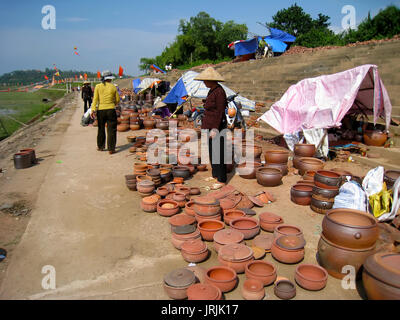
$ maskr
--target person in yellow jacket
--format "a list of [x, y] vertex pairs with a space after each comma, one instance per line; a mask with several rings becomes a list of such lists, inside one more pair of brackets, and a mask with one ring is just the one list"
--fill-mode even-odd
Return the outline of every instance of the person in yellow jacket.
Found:
[[101, 79], [102, 83], [96, 85], [91, 109], [91, 115], [93, 119], [95, 115], [97, 115], [98, 125], [97, 146], [99, 151], [104, 151], [106, 138], [105, 130], [105, 126], [107, 123], [107, 146], [110, 154], [116, 153], [115, 152], [117, 133], [117, 116], [115, 107], [120, 101], [120, 97], [116, 88], [110, 81], [115, 78], [110, 71], [102, 71], [102, 77]]

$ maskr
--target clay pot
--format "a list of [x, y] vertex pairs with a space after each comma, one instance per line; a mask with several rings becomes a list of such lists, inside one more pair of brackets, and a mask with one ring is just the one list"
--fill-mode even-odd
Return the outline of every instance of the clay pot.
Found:
[[[262, 153], [262, 147], [255, 145], [250, 145], [242, 144], [242, 147], [241, 152], [243, 156], [247, 158], [250, 157], [254, 159], [259, 159]], [[238, 146], [239, 148], [239, 154], [240, 152], [240, 147], [238, 144], [235, 148], [236, 151]]]
[[276, 267], [272, 264], [266, 261], [252, 261], [247, 264], [245, 268], [245, 274], [248, 279], [254, 279], [260, 281], [264, 285], [262, 286], [267, 286], [271, 284], [276, 280], [277, 276], [277, 272]]
[[17, 169], [21, 169], [28, 168], [32, 166], [32, 157], [30, 153], [28, 152], [18, 152], [20, 153], [15, 153], [13, 158], [14, 160], [14, 167]]
[[259, 162], [246, 162], [242, 164], [240, 164], [236, 167], [236, 171], [238, 172], [240, 177], [246, 179], [255, 179], [256, 177], [256, 172], [257, 168], [261, 167], [263, 165]]
[[202, 236], [203, 240], [209, 241], [213, 241], [213, 237], [215, 233], [223, 229], [224, 229], [224, 224], [222, 221], [216, 220], [203, 220], [198, 224], [198, 228]]
[[217, 220], [222, 221], [222, 215], [219, 213], [215, 215], [206, 216], [200, 215], [199, 216], [196, 212], [195, 214], [195, 218], [198, 223], [199, 223], [206, 220]]
[[265, 160], [267, 163], [267, 164], [271, 163], [275, 163], [279, 164], [286, 163], [288, 162], [289, 152], [288, 150], [269, 150], [264, 153]]
[[369, 146], [383, 146], [387, 140], [388, 136], [387, 133], [385, 133], [379, 130], [366, 130], [363, 135], [364, 141], [365, 144]]
[[311, 200], [311, 202], [310, 206], [313, 211], [321, 214], [325, 214], [331, 209], [332, 209], [334, 202], [334, 198], [328, 199], [325, 198], [318, 195], [313, 194]]
[[194, 202], [192, 201], [190, 201], [185, 204], [184, 213], [188, 215], [189, 216], [193, 216], [193, 217], [195, 216], [195, 212], [193, 208]]
[[317, 258], [319, 265], [326, 269], [329, 274], [334, 277], [340, 279], [347, 275], [347, 270], [346, 273], [342, 273], [343, 267], [347, 265], [353, 266], [358, 278], [359, 276], [358, 272], [361, 267], [365, 261], [367, 257], [373, 254], [375, 250], [375, 245], [368, 248], [360, 249], [355, 249], [343, 247], [336, 244], [326, 239], [322, 233], [318, 245], [318, 253]]
[[152, 193], [155, 189], [155, 185], [153, 181], [141, 181], [137, 180], [137, 190], [142, 193]]
[[320, 170], [315, 173], [314, 178], [314, 182], [316, 186], [323, 188], [335, 187], [339, 187], [342, 180], [341, 175], [337, 173], [330, 171]]
[[31, 158], [31, 163], [33, 164], [31, 165], [39, 163], [38, 162], [38, 161], [36, 157], [35, 149], [29, 148], [25, 148], [27, 149], [22, 149], [18, 151], [21, 153], [26, 153], [26, 152], [30, 154]]
[[256, 219], [244, 217], [240, 217], [242, 218], [237, 218], [232, 220], [229, 224], [231, 228], [239, 231], [243, 233], [245, 239], [250, 239], [256, 236], [260, 231], [260, 225], [258, 221]]
[[303, 176], [303, 180], [312, 181], [314, 181], [314, 178], [316, 171], [306, 171], [304, 175]]
[[307, 290], [316, 291], [323, 289], [326, 285], [328, 277], [327, 271], [323, 268], [317, 265], [309, 264], [301, 264], [296, 267], [295, 273], [295, 280], [298, 285]]
[[185, 241], [192, 240], [197, 240], [195, 239], [201, 240], [201, 236], [200, 232], [196, 229], [193, 233], [185, 234], [177, 234], [173, 232], [171, 232], [171, 241], [175, 248], [179, 250], [180, 250], [182, 245]]
[[287, 280], [280, 280], [275, 283], [274, 290], [274, 294], [279, 298], [284, 300], [288, 300], [294, 298], [296, 295], [296, 288], [294, 284], [291, 281]]
[[292, 163], [294, 168], [299, 169], [300, 159], [302, 157], [298, 156], [294, 156], [293, 159]]
[[273, 244], [271, 248], [271, 253], [274, 259], [287, 264], [292, 264], [300, 262], [304, 257], [305, 249], [304, 251], [305, 242], [302, 238], [294, 236], [283, 236], [274, 240]]
[[371, 216], [366, 213], [356, 210], [341, 208], [331, 210], [326, 214], [322, 222], [322, 232], [326, 239], [340, 246], [357, 249], [369, 248], [375, 244], [379, 236], [379, 229], [376, 220]]
[[257, 169], [256, 174], [257, 181], [260, 185], [265, 186], [271, 187], [280, 185], [282, 180], [282, 173], [281, 169], [261, 167]]
[[265, 231], [270, 232], [274, 232], [275, 228], [280, 225], [284, 223], [283, 219], [281, 217], [269, 212], [264, 212], [259, 215], [260, 227]]
[[306, 171], [315, 171], [322, 170], [325, 164], [323, 161], [316, 158], [302, 157], [299, 160], [298, 167], [300, 175], [304, 175]]
[[219, 288], [223, 292], [228, 292], [234, 289], [237, 284], [238, 280], [236, 272], [232, 268], [224, 266], [215, 266], [208, 269], [206, 273], [206, 277], [205, 282], [209, 284], [213, 285]]
[[196, 229], [197, 225], [196, 221], [194, 217], [191, 217], [185, 214], [177, 214], [168, 219], [169, 224], [170, 223], [171, 227], [171, 231], [177, 234], [188, 234], [193, 233]]
[[317, 186], [314, 186], [313, 189], [312, 194], [320, 196], [325, 199], [332, 199], [336, 197], [339, 193], [339, 187], [333, 187], [328, 189], [324, 188], [321, 188]]
[[251, 248], [243, 244], [231, 243], [233, 244], [228, 244], [221, 247], [218, 252], [218, 260], [221, 264], [232, 268], [238, 273], [242, 273], [245, 271], [245, 267], [249, 262], [254, 260], [254, 254]]
[[207, 169], [207, 165], [205, 164], [199, 164], [197, 167], [198, 171], [206, 171]]
[[185, 261], [193, 263], [198, 263], [203, 261], [207, 259], [209, 252], [207, 246], [204, 242], [199, 239], [194, 239], [196, 240], [189, 240], [184, 242], [181, 246], [181, 254]]
[[288, 167], [287, 163], [268, 163], [264, 166], [267, 168], [273, 168], [280, 169], [282, 171], [282, 175], [285, 176], [288, 174]]
[[363, 285], [367, 295], [368, 299], [375, 300], [400, 300], [400, 254], [391, 252], [382, 252], [369, 256], [365, 261], [362, 275]]
[[162, 216], [169, 217], [178, 213], [180, 209], [177, 202], [172, 200], [168, 200], [166, 199], [158, 202], [157, 207], [157, 213]]
[[191, 187], [189, 193], [191, 195], [199, 195], [201, 193], [200, 188], [196, 187]]
[[229, 210], [224, 211], [224, 215], [223, 217], [226, 225], [230, 225], [230, 222], [235, 219], [242, 217], [246, 217], [246, 213], [240, 210], [233, 209], [229, 209]]
[[301, 205], [305, 206], [310, 205], [311, 201], [313, 187], [312, 186], [302, 185], [296, 185], [291, 187], [290, 196], [291, 194], [291, 201], [299, 205]]
[[218, 253], [221, 247], [230, 244], [236, 244], [243, 243], [244, 241], [244, 234], [236, 230], [230, 229], [222, 229], [213, 234], [213, 239], [214, 243], [213, 243], [215, 251]]
[[131, 131], [132, 130], [133, 131], [140, 130], [140, 124], [133, 124], [131, 123], [129, 127]]
[[146, 129], [153, 129], [155, 125], [155, 121], [153, 120], [147, 120], [149, 119], [145, 120], [144, 119], [143, 124], [145, 128]]
[[182, 193], [178, 192], [174, 192], [173, 197], [172, 195], [172, 200], [176, 201], [181, 208], [185, 207], [186, 201], [186, 195]]
[[124, 132], [129, 130], [130, 128], [129, 124], [121, 124], [117, 125], [117, 131], [120, 132]]
[[157, 202], [159, 201], [159, 197], [157, 194], [155, 198], [154, 196], [145, 197], [142, 199], [140, 204], [143, 211], [148, 212], [156, 212], [157, 210]]
[[219, 201], [216, 201], [212, 204], [200, 204], [196, 201], [198, 200], [194, 200], [194, 204], [193, 208], [195, 212], [197, 215], [206, 216], [210, 216], [220, 214], [221, 210], [221, 208], [219, 204]]
[[156, 193], [162, 197], [164, 197], [168, 195], [169, 191], [167, 187], [159, 187], [158, 189], [157, 187]]
[[195, 283], [195, 276], [193, 272], [184, 268], [182, 268], [173, 271], [167, 274], [164, 278], [164, 290], [170, 298], [178, 300], [182, 300], [187, 298], [187, 290], [191, 285]]
[[188, 300], [221, 300], [222, 296], [222, 294], [221, 290], [217, 287], [213, 285], [205, 283], [195, 283], [197, 284], [192, 284], [187, 290], [187, 294]]
[[252, 279], [248, 279], [244, 281], [241, 292], [242, 296], [245, 300], [261, 300], [263, 299], [265, 295], [265, 291], [263, 285], [260, 280]]
[[282, 224], [280, 225], [278, 225], [274, 230], [274, 237], [277, 238], [278, 238], [282, 236], [291, 236], [293, 235], [304, 239], [302, 230], [298, 227], [292, 225]]
[[184, 166], [175, 166], [172, 171], [174, 178], [177, 177], [185, 179], [189, 178], [191, 174], [190, 173], [190, 169], [188, 167]]
[[294, 149], [294, 154], [299, 157], [314, 157], [315, 151], [316, 153], [316, 148], [314, 144], [308, 144], [298, 143], [300, 144], [295, 144]]
[[392, 189], [396, 181], [400, 176], [400, 171], [396, 170], [386, 170], [384, 176], [384, 181], [385, 181], [387, 185], [387, 189]]

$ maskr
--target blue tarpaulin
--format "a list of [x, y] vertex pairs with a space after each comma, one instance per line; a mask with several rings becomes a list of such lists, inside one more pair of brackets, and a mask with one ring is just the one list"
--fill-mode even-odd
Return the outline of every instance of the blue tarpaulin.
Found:
[[286, 51], [287, 45], [287, 44], [279, 40], [273, 39], [266, 37], [264, 39], [271, 47], [273, 52], [282, 53]]
[[182, 79], [182, 77], [175, 85], [171, 90], [167, 96], [163, 101], [163, 102], [168, 104], [169, 102], [170, 104], [177, 103], [179, 105], [184, 104], [185, 100], [181, 98], [184, 97], [188, 95], [185, 85]]
[[139, 89], [140, 82], [141, 84], [141, 79], [139, 78], [135, 79], [133, 81], [133, 91], [137, 94], [141, 89], [140, 87]]
[[257, 37], [252, 39], [235, 43], [235, 56], [240, 56], [248, 54], [255, 53], [258, 47], [258, 41]]
[[273, 28], [269, 28], [271, 34], [265, 38], [279, 40], [283, 42], [295, 42], [296, 39], [297, 38], [281, 30]]

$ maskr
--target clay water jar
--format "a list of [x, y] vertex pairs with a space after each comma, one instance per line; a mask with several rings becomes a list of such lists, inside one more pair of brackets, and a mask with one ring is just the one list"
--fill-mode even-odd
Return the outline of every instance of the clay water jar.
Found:
[[280, 262], [287, 264], [292, 264], [300, 262], [304, 258], [305, 250], [304, 251], [305, 242], [302, 238], [294, 236], [283, 236], [275, 239], [271, 248], [271, 253], [274, 259]]
[[385, 143], [388, 137], [387, 133], [385, 133], [379, 130], [365, 130], [363, 135], [364, 141], [365, 144], [369, 146], [383, 146]]
[[190, 169], [186, 166], [175, 166], [172, 171], [174, 178], [177, 177], [185, 179], [189, 178], [191, 176]]
[[238, 172], [240, 177], [246, 179], [255, 179], [256, 177], [256, 172], [257, 168], [261, 167], [263, 165], [259, 162], [247, 162], [240, 164], [236, 167], [236, 171]]
[[257, 181], [260, 185], [268, 187], [272, 187], [280, 185], [283, 177], [281, 169], [261, 167], [257, 169], [256, 173], [256, 177]]
[[299, 205], [301, 205], [305, 206], [310, 205], [311, 201], [312, 194], [313, 188], [312, 186], [302, 185], [295, 185], [291, 187], [290, 196], [291, 194], [291, 201]]
[[218, 220], [204, 220], [200, 222], [199, 221], [198, 228], [202, 236], [203, 240], [209, 241], [213, 241], [213, 237], [215, 233], [223, 229], [224, 229], [224, 224], [222, 221]]
[[242, 243], [236, 244], [238, 243], [231, 243], [233, 244], [228, 244], [221, 247], [218, 252], [218, 260], [221, 264], [229, 267], [234, 269], [238, 273], [242, 273], [245, 271], [245, 267], [249, 262], [254, 260], [254, 254], [251, 248]]
[[323, 161], [316, 158], [308, 157], [301, 157], [299, 160], [298, 167], [300, 175], [304, 175], [306, 171], [315, 171], [322, 170], [325, 164]]
[[307, 290], [314, 291], [322, 290], [326, 286], [328, 278], [328, 274], [326, 270], [318, 265], [308, 264], [301, 264], [296, 267], [295, 274], [295, 280], [298, 285]]
[[288, 150], [269, 150], [264, 153], [265, 160], [267, 163], [268, 164], [272, 163], [279, 164], [286, 163], [288, 162], [289, 152]]
[[205, 282], [209, 284], [218, 287], [223, 293], [228, 292], [234, 289], [237, 284], [238, 280], [235, 270], [229, 267], [223, 266], [215, 266], [207, 269], [206, 275]]
[[157, 213], [162, 216], [169, 217], [174, 215], [178, 213], [180, 209], [180, 208], [177, 202], [172, 200], [164, 199], [165, 200], [160, 200], [157, 205]]
[[239, 231], [243, 233], [246, 240], [255, 237], [260, 231], [260, 226], [259, 221], [253, 218], [243, 217], [239, 218], [237, 218], [232, 220], [229, 224], [231, 228]]
[[213, 246], [216, 252], [218, 253], [221, 247], [222, 247], [229, 244], [235, 244], [244, 243], [244, 234], [236, 230], [230, 229], [223, 229], [218, 231], [213, 235], [213, 242], [214, 240]]
[[194, 239], [196, 240], [189, 240], [184, 242], [181, 246], [181, 254], [185, 261], [192, 263], [198, 263], [203, 261], [207, 259], [209, 252], [207, 246], [204, 242], [199, 239]]
[[381, 252], [370, 256], [365, 260], [362, 276], [363, 285], [369, 300], [400, 300], [400, 253], [388, 252]]
[[260, 227], [265, 231], [270, 232], [274, 232], [275, 228], [280, 225], [284, 223], [283, 219], [281, 217], [269, 212], [264, 212], [259, 215]]
[[187, 298], [187, 290], [191, 285], [195, 283], [195, 276], [193, 272], [184, 268], [180, 268], [182, 269], [177, 269], [172, 271], [165, 275], [164, 280], [164, 289], [166, 293], [170, 298], [180, 300]]
[[260, 281], [264, 285], [262, 286], [267, 286], [271, 284], [276, 280], [277, 276], [277, 271], [276, 267], [272, 264], [266, 261], [260, 260], [256, 260], [248, 263], [245, 267], [245, 274], [248, 279], [254, 279]]
[[314, 182], [316, 186], [323, 188], [335, 187], [339, 187], [342, 180], [342, 179], [341, 175], [332, 171], [320, 170], [315, 173], [314, 178]]
[[226, 225], [230, 225], [230, 222], [235, 219], [243, 217], [246, 217], [246, 213], [240, 210], [233, 209], [229, 209], [224, 211], [224, 215], [223, 217]]
[[176, 201], [178, 203], [179, 207], [184, 208], [186, 203], [186, 195], [184, 193], [178, 192], [174, 192], [173, 197], [172, 195], [172, 200]]
[[259, 280], [253, 279], [248, 279], [244, 281], [241, 291], [242, 297], [246, 300], [261, 300], [265, 297], [265, 292], [263, 284]]
[[187, 290], [187, 294], [188, 300], [221, 300], [222, 298], [222, 294], [221, 290], [217, 287], [213, 285], [205, 283], [195, 283], [197, 284], [192, 284]]
[[267, 168], [273, 168], [280, 169], [282, 171], [282, 175], [285, 176], [288, 174], [288, 167], [287, 163], [268, 163], [264, 166]]
[[287, 280], [280, 280], [275, 283], [274, 290], [274, 294], [279, 298], [284, 300], [288, 300], [294, 298], [296, 295], [296, 287], [291, 281]]
[[171, 227], [171, 231], [177, 234], [188, 234], [192, 233], [196, 230], [197, 224], [197, 223], [194, 217], [187, 216], [186, 214], [178, 214], [169, 218], [168, 221], [170, 223]]
[[326, 214], [322, 222], [322, 232], [326, 239], [340, 246], [357, 249], [361, 249], [368, 248], [374, 245], [378, 239], [379, 235], [379, 229], [376, 220], [370, 215], [361, 211], [349, 209], [341, 208], [331, 210]]
[[314, 144], [310, 144], [300, 143], [299, 144], [295, 144], [294, 149], [294, 154], [299, 157], [314, 157], [315, 151], [316, 153], [316, 148]]
[[182, 245], [185, 241], [192, 240], [197, 240], [195, 239], [201, 240], [201, 235], [199, 231], [199, 230], [196, 229], [193, 233], [183, 234], [179, 234], [172, 232], [171, 233], [171, 241], [175, 248], [179, 250], [180, 250]]
[[274, 237], [277, 238], [281, 237], [282, 236], [286, 236], [290, 235], [291, 236], [293, 235], [301, 238], [304, 239], [302, 230], [298, 227], [293, 225], [283, 224], [281, 224], [274, 229]]

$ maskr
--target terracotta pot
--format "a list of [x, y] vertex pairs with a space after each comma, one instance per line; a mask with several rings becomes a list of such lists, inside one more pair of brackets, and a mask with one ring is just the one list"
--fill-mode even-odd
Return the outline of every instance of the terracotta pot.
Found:
[[177, 234], [188, 234], [193, 233], [196, 229], [197, 225], [196, 221], [194, 217], [187, 216], [186, 214], [177, 214], [168, 219], [169, 224], [170, 223], [171, 227], [171, 231]]
[[185, 241], [192, 240], [197, 240], [195, 239], [201, 240], [201, 236], [200, 232], [196, 229], [193, 233], [185, 234], [177, 234], [173, 232], [171, 232], [171, 241], [175, 248], [179, 250], [180, 250], [182, 245]]
[[185, 204], [184, 213], [188, 215], [193, 217], [195, 216], [195, 212], [193, 208], [194, 202], [192, 201], [190, 201]]
[[332, 209], [334, 202], [334, 198], [328, 199], [325, 198], [318, 195], [313, 194], [311, 199], [311, 203], [310, 206], [312, 210], [316, 212], [321, 214], [325, 214], [331, 209]]
[[185, 205], [186, 201], [186, 195], [183, 193], [177, 191], [173, 193], [172, 200], [179, 202], [184, 202]]
[[148, 212], [156, 212], [157, 210], [157, 203], [159, 199], [159, 198], [151, 196], [147, 197], [144, 197], [141, 201], [140, 205], [143, 211]]
[[199, 187], [191, 187], [189, 193], [191, 195], [199, 195], [201, 192]]
[[131, 123], [129, 127], [131, 131], [132, 130], [133, 131], [140, 130], [140, 124], [137, 124]]
[[314, 181], [314, 178], [316, 171], [306, 171], [304, 175], [303, 176], [303, 180], [312, 181]]
[[198, 224], [198, 228], [202, 236], [203, 240], [209, 241], [213, 241], [213, 237], [215, 233], [223, 229], [224, 229], [224, 224], [222, 221], [218, 220], [203, 220]]
[[366, 213], [356, 210], [341, 208], [331, 210], [326, 214], [322, 222], [322, 231], [326, 239], [340, 246], [357, 249], [369, 248], [375, 244], [379, 236], [379, 231], [377, 223], [373, 217]]
[[251, 248], [241, 243], [237, 244], [233, 242], [232, 244], [228, 244], [221, 247], [218, 252], [218, 260], [221, 264], [232, 268], [238, 273], [242, 273], [245, 271], [245, 267], [249, 262], [254, 260], [254, 254]]
[[187, 298], [187, 294], [186, 290], [195, 282], [195, 276], [193, 272], [185, 268], [181, 268], [168, 273], [164, 278], [164, 289], [167, 294], [170, 298], [175, 299], [181, 300]]
[[257, 181], [260, 185], [265, 186], [271, 187], [280, 185], [282, 180], [282, 173], [281, 169], [261, 167], [257, 169], [256, 174]]
[[280, 280], [275, 283], [274, 290], [274, 294], [279, 298], [284, 300], [288, 300], [294, 298], [296, 295], [296, 288], [294, 284], [291, 281], [287, 280]]
[[260, 227], [265, 231], [270, 232], [274, 232], [275, 228], [280, 225], [284, 223], [283, 219], [281, 217], [269, 212], [264, 212], [259, 215]]
[[186, 166], [175, 166], [172, 171], [174, 178], [177, 177], [185, 179], [189, 178], [191, 174], [190, 173], [190, 169]]
[[142, 193], [151, 193], [155, 190], [155, 186], [154, 182], [150, 181], [139, 181], [138, 179], [137, 186], [137, 190]]
[[282, 175], [285, 176], [288, 174], [288, 167], [287, 163], [268, 163], [264, 166], [267, 168], [273, 168], [280, 169], [282, 171]]
[[294, 168], [299, 169], [300, 159], [302, 157], [298, 156], [294, 156], [293, 159], [292, 163]]
[[316, 186], [323, 188], [335, 187], [339, 187], [342, 180], [342, 178], [340, 174], [330, 171], [322, 170], [320, 170], [315, 173], [314, 178], [314, 182]]
[[215, 215], [206, 216], [200, 215], [199, 216], [196, 212], [195, 214], [195, 218], [198, 223], [199, 223], [206, 220], [218, 220], [222, 221], [222, 215], [219, 213]]
[[230, 222], [235, 219], [242, 217], [246, 217], [246, 213], [240, 210], [233, 209], [229, 209], [229, 210], [224, 211], [224, 215], [223, 217], [226, 225], [230, 225]]
[[156, 192], [156, 193], [162, 197], [164, 197], [168, 195], [169, 191], [167, 187], [159, 187]]
[[261, 281], [263, 285], [263, 286], [267, 286], [271, 284], [276, 280], [277, 276], [277, 271], [275, 266], [269, 262], [260, 260], [261, 261], [255, 260], [257, 261], [252, 261], [248, 263], [245, 267], [245, 274], [248, 279], [253, 279]]
[[271, 248], [271, 253], [274, 259], [283, 263], [292, 264], [300, 262], [304, 257], [305, 249], [304, 251], [305, 241], [299, 237], [293, 236], [283, 236], [275, 239]]
[[169, 217], [178, 213], [180, 209], [177, 202], [172, 200], [162, 200], [158, 202], [157, 207], [157, 213], [162, 216]]
[[387, 140], [388, 136], [387, 133], [385, 133], [379, 130], [366, 130], [364, 133], [363, 137], [364, 139], [364, 143], [369, 146], [383, 146]]
[[209, 252], [207, 246], [204, 242], [199, 239], [194, 239], [196, 240], [189, 240], [184, 242], [181, 246], [181, 254], [185, 261], [193, 263], [198, 263], [203, 261], [207, 259], [209, 255]]
[[213, 244], [215, 251], [218, 253], [221, 247], [230, 244], [236, 244], [243, 243], [244, 241], [244, 234], [236, 230], [230, 229], [222, 229], [213, 234], [213, 239], [214, 243]]
[[326, 285], [328, 277], [327, 271], [323, 268], [317, 265], [309, 264], [301, 264], [296, 267], [295, 273], [295, 280], [298, 285], [307, 290], [316, 291], [323, 289]]
[[129, 124], [121, 124], [117, 125], [117, 131], [120, 132], [124, 132], [130, 129], [130, 128]]
[[196, 201], [193, 202], [195, 202], [193, 207], [194, 210], [197, 215], [205, 216], [209, 216], [216, 215], [221, 213], [221, 208], [219, 204], [220, 203], [216, 201], [214, 204], [207, 205], [203, 205], [196, 203]]
[[262, 166], [263, 165], [259, 162], [246, 162], [241, 164], [240, 164], [236, 167], [236, 171], [238, 172], [240, 177], [246, 179], [255, 179], [256, 177], [256, 169]]
[[195, 283], [197, 284], [192, 284], [187, 290], [188, 301], [189, 300], [221, 300], [222, 296], [222, 294], [221, 290], [217, 287], [213, 285], [205, 283]]
[[266, 164], [273, 163], [277, 163], [279, 164], [286, 163], [288, 162], [289, 152], [288, 150], [269, 150], [264, 153], [265, 161], [268, 163]]
[[235, 229], [243, 233], [245, 239], [250, 239], [256, 236], [260, 231], [260, 225], [258, 220], [251, 218], [243, 217], [241, 218], [237, 218], [232, 220], [229, 225], [233, 229]]
[[155, 125], [155, 121], [153, 120], [145, 120], [144, 119], [143, 124], [146, 130], [147, 129], [153, 129]]
[[284, 236], [293, 235], [304, 239], [302, 230], [298, 227], [293, 225], [283, 224], [281, 224], [274, 229], [274, 237], [277, 238]]
[[206, 171], [207, 169], [207, 165], [205, 164], [199, 164], [197, 167], [198, 171]]
[[261, 300], [263, 299], [265, 295], [265, 291], [263, 285], [260, 280], [252, 279], [248, 279], [244, 281], [241, 292], [242, 296], [245, 300]]
[[363, 285], [369, 300], [400, 300], [400, 254], [391, 252], [382, 252], [369, 256], [365, 261], [362, 275]]
[[313, 144], [308, 144], [298, 143], [300, 144], [295, 144], [294, 149], [294, 154], [299, 157], [314, 157], [314, 156], [316, 149], [315, 145]]
[[339, 187], [333, 187], [328, 189], [324, 188], [321, 188], [317, 186], [314, 186], [313, 189], [312, 194], [314, 195], [318, 195], [325, 199], [331, 199], [337, 197], [335, 196], [339, 194]]
[[299, 205], [301, 205], [305, 206], [310, 205], [311, 201], [313, 187], [312, 186], [302, 185], [296, 185], [291, 187], [290, 196], [291, 194], [291, 201]]
[[325, 164], [323, 161], [316, 158], [301, 157], [299, 160], [298, 167], [300, 175], [304, 175], [306, 171], [315, 171], [322, 170]]
[[342, 274], [343, 267], [349, 265], [353, 267], [358, 278], [359, 276], [358, 271], [362, 266], [368, 256], [374, 254], [375, 249], [375, 245], [368, 248], [360, 249], [355, 249], [343, 247], [335, 244], [326, 239], [322, 233], [318, 245], [318, 253], [317, 258], [319, 265], [326, 269], [329, 274], [334, 277], [342, 280], [344, 276], [346, 276], [348, 271]]
[[206, 273], [206, 277], [205, 282], [209, 284], [213, 285], [219, 288], [223, 292], [228, 292], [234, 289], [237, 284], [238, 280], [236, 272], [231, 268], [224, 266], [215, 266], [208, 269]]

